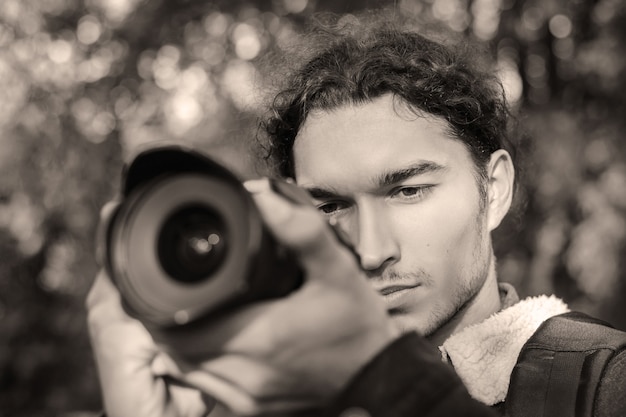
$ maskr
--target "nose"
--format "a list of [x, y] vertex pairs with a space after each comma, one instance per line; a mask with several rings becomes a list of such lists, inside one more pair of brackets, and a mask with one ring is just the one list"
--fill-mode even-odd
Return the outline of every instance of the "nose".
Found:
[[390, 220], [385, 215], [384, 210], [373, 205], [363, 205], [358, 208], [356, 221], [354, 223], [354, 229], [352, 235], [356, 250], [360, 258], [361, 266], [366, 272], [375, 273], [398, 260], [400, 255], [399, 247], [395, 238]]

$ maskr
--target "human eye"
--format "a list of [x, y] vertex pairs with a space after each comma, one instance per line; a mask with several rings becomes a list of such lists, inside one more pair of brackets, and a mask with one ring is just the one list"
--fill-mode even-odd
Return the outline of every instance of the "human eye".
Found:
[[334, 216], [340, 213], [348, 207], [346, 203], [338, 201], [328, 201], [317, 204], [317, 209], [323, 214], [327, 216]]
[[425, 197], [432, 191], [433, 187], [432, 185], [421, 185], [417, 186], [405, 186], [399, 187], [393, 190], [390, 195], [391, 199], [396, 199], [404, 201], [413, 201], [420, 200]]

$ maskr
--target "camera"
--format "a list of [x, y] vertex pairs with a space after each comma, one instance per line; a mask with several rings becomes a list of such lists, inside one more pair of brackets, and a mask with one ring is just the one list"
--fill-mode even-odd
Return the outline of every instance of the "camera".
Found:
[[[181, 146], [168, 145], [149, 148], [137, 154], [124, 169], [120, 202], [104, 228], [104, 267], [120, 292], [123, 305], [128, 314], [142, 322], [157, 342], [164, 342], [178, 353], [189, 356], [201, 353], [202, 327], [207, 321], [240, 306], [257, 301], [285, 296], [302, 285], [303, 274], [297, 261], [288, 249], [278, 243], [264, 224], [251, 196], [234, 173], [205, 154]], [[273, 182], [273, 188], [287, 198], [301, 202], [309, 200], [303, 191], [286, 182]]]

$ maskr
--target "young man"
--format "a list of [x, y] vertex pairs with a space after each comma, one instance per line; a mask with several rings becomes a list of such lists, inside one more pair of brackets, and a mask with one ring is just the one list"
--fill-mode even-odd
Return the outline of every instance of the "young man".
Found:
[[[229, 315], [211, 328], [218, 340], [201, 363], [174, 362], [159, 350], [139, 323], [126, 316], [120, 306], [119, 296], [104, 274], [98, 277], [88, 300], [90, 329], [109, 416], [198, 416], [210, 412], [214, 398], [238, 415], [286, 413], [314, 409], [317, 416], [407, 416], [519, 414], [516, 407], [505, 409], [507, 400], [527, 387], [508, 389], [522, 347], [546, 319], [568, 311], [567, 306], [552, 296], [519, 301], [512, 287], [497, 283], [490, 232], [498, 226], [510, 208], [514, 186], [514, 167], [507, 139], [507, 112], [498, 82], [475, 65], [470, 54], [387, 24], [337, 33], [292, 76], [274, 104], [273, 115], [265, 125], [271, 140], [270, 150], [282, 176], [291, 177], [312, 195], [317, 210], [290, 202], [273, 192], [267, 181], [251, 181], [247, 185], [275, 237], [295, 251], [307, 275], [303, 286], [287, 297], [256, 304]], [[620, 380], [626, 367], [626, 353], [611, 359], [598, 390], [593, 416], [626, 415], [625, 386]], [[340, 244], [323, 217], [337, 229], [347, 245]]]

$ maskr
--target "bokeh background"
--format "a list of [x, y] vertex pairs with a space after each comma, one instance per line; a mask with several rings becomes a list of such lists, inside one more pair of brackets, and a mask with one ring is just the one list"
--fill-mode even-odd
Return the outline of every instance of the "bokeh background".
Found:
[[611, 321], [626, 330], [626, 145], [626, 2], [615, 0], [402, 0], [391, 1], [279, 0], [166, 1], [159, 0], [0, 0], [0, 416], [90, 416], [101, 407], [97, 377], [86, 331], [84, 299], [95, 273], [94, 238], [100, 208], [118, 189], [121, 166], [137, 146], [159, 140], [181, 141], [200, 147], [248, 177], [256, 174], [250, 151], [259, 113], [265, 75], [257, 60], [272, 48], [286, 48], [309, 16], [322, 10], [346, 15], [386, 4], [427, 24], [438, 24], [487, 45], [525, 134], [528, 165], [522, 211], [507, 222], [495, 236], [501, 279], [514, 283], [523, 295], [555, 292], [575, 307]]

